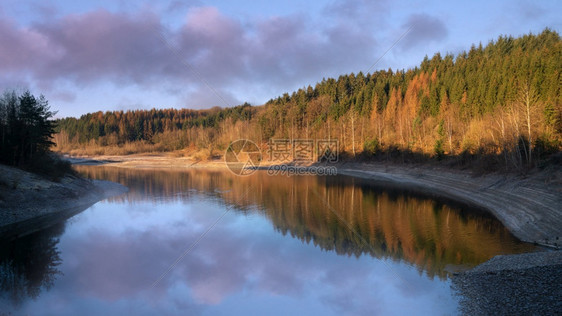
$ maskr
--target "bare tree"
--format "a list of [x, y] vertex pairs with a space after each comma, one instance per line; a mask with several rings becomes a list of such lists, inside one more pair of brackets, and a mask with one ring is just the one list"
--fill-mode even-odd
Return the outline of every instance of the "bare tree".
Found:
[[354, 157], [356, 156], [355, 141], [355, 126], [356, 116], [356, 112], [354, 109], [350, 109], [349, 113], [350, 123], [351, 121], [352, 143], [352, 152]]
[[536, 108], [538, 104], [538, 95], [533, 87], [530, 86], [530, 84], [526, 84], [519, 94], [518, 99], [518, 104], [522, 111], [524, 116], [524, 119], [527, 131], [527, 140], [528, 144], [526, 150], [525, 149], [527, 161], [530, 165], [532, 162], [532, 146], [533, 142], [532, 127], [534, 123], [534, 119]]

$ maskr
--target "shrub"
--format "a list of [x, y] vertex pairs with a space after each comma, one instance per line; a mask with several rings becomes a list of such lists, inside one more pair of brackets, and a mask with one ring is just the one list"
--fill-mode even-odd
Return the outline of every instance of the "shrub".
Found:
[[374, 139], [366, 140], [364, 144], [363, 151], [368, 154], [373, 155], [380, 150], [380, 146], [379, 142], [377, 138], [372, 138]]
[[434, 152], [436, 156], [437, 159], [440, 160], [444, 157], [443, 141], [441, 139], [437, 139], [434, 148]]
[[23, 166], [23, 169], [42, 175], [54, 181], [60, 181], [64, 176], [69, 175], [76, 175], [76, 172], [73, 170], [70, 162], [59, 157], [53, 154], [44, 154], [33, 159], [29, 164]]

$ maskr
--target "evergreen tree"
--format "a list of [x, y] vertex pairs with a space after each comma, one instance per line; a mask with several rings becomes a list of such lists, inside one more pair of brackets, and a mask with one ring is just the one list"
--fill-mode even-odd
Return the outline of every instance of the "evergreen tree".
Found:
[[54, 124], [51, 119], [54, 114], [50, 109], [47, 101], [42, 95], [38, 98], [34, 97], [29, 91], [25, 91], [20, 97], [14, 92], [7, 92], [0, 100], [0, 161], [10, 165], [23, 165], [29, 163], [37, 156], [46, 153], [53, 144], [52, 140], [54, 132]]

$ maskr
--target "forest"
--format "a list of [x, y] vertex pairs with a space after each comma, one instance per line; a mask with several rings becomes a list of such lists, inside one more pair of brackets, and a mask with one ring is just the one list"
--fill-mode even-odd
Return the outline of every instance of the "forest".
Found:
[[50, 148], [54, 145], [53, 138], [55, 123], [52, 118], [56, 113], [51, 110], [47, 100], [42, 96], [36, 97], [28, 91], [21, 93], [14, 91], [6, 91], [0, 98], [0, 163], [13, 166], [47, 176], [53, 180], [58, 180], [66, 174], [73, 173], [69, 163], [51, 154]]
[[525, 35], [517, 38], [502, 36], [484, 46], [480, 44], [456, 55], [436, 53], [432, 58], [426, 57], [417, 68], [403, 70], [380, 70], [373, 73], [353, 73], [334, 78], [324, 78], [314, 86], [308, 86], [272, 99], [260, 106], [245, 104], [229, 108], [215, 108], [204, 110], [174, 109], [161, 109], [88, 113], [78, 118], [65, 118], [57, 121], [55, 140], [57, 151], [75, 154], [127, 154], [143, 152], [186, 151], [202, 153], [202, 159], [221, 155], [231, 141], [242, 138], [253, 140], [265, 149], [270, 139], [338, 139], [342, 156], [352, 159], [376, 159], [380, 157], [421, 157], [438, 160], [459, 157], [488, 157], [494, 166], [500, 165], [508, 169], [535, 165], [550, 154], [559, 152], [562, 147], [562, 101], [560, 96], [562, 60], [562, 42], [559, 34], [546, 28], [542, 33]]
[[49, 147], [55, 144], [51, 141], [54, 128], [53, 122], [49, 119], [55, 114], [50, 109], [48, 103], [43, 96], [37, 98], [27, 91], [20, 95], [13, 91], [7, 92], [0, 99], [0, 162], [9, 165], [19, 166], [27, 164], [37, 156], [42, 154], [48, 151]]

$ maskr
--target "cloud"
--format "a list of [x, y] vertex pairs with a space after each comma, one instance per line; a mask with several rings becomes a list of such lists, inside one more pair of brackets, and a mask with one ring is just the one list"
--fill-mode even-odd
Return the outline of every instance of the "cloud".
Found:
[[240, 104], [248, 100], [243, 100], [236, 97], [235, 95], [228, 91], [223, 89], [218, 89], [212, 86], [200, 85], [195, 85], [197, 86], [184, 92], [183, 97], [180, 102], [182, 104], [215, 104], [222, 107], [228, 106], [232, 106]]
[[412, 14], [403, 25], [404, 30], [411, 28], [410, 32], [403, 38], [400, 44], [403, 50], [408, 50], [418, 46], [428, 45], [429, 43], [442, 41], [447, 37], [448, 31], [444, 23], [436, 17], [425, 14]]
[[86, 83], [98, 80], [112, 80], [118, 83], [142, 83], [152, 79], [156, 75], [160, 75], [167, 69], [174, 69], [169, 61], [171, 56], [164, 50], [160, 48], [162, 44], [158, 37], [161, 27], [158, 17], [150, 13], [130, 15], [99, 10], [81, 15], [69, 15], [53, 23], [35, 25], [36, 30], [44, 36], [58, 53], [51, 58], [46, 60], [36, 75], [43, 80], [50, 78], [68, 78], [79, 82]]
[[178, 41], [178, 51], [183, 59], [188, 63], [186, 71], [196, 75], [198, 80], [205, 79], [213, 85], [222, 85], [245, 77], [246, 70], [243, 60], [251, 48], [246, 41], [244, 31], [240, 23], [223, 15], [214, 7], [193, 8], [188, 12], [185, 23], [179, 32]]
[[361, 20], [360, 25], [364, 26], [367, 23], [375, 21], [379, 23], [384, 19], [390, 8], [392, 3], [387, 0], [372, 1], [368, 0], [337, 0], [326, 6], [323, 10], [325, 14], [329, 15], [342, 22], [347, 22]]
[[196, 0], [187, 0], [189, 1], [183, 0], [174, 0], [169, 3], [165, 9], [167, 13], [171, 13], [180, 12], [191, 7], [197, 6], [201, 6], [203, 5], [202, 1]]
[[41, 61], [40, 56], [46, 59], [51, 59], [57, 54], [56, 50], [53, 48], [49, 38], [34, 29], [24, 28], [20, 28], [12, 21], [8, 19], [0, 19], [0, 40], [3, 49], [0, 50], [0, 71], [5, 72], [16, 72], [25, 69], [31, 69], [41, 66]]
[[529, 20], [537, 20], [543, 18], [548, 11], [544, 8], [540, 6], [540, 2], [537, 3], [518, 1], [514, 7], [511, 2], [509, 9], [516, 9], [519, 16]]
[[[366, 32], [359, 22], [345, 18], [349, 10], [333, 14], [335, 22], [316, 26], [307, 15], [297, 14], [241, 21], [225, 15], [214, 7], [193, 7], [187, 11], [183, 23], [175, 29], [166, 29], [162, 21], [165, 17], [145, 9], [134, 13], [112, 12], [101, 9], [78, 14], [69, 14], [25, 25], [6, 19], [0, 20], [0, 39], [7, 49], [0, 51], [0, 83], [23, 73], [34, 85], [54, 90], [59, 83], [70, 84], [82, 87], [93, 84], [112, 84], [116, 87], [137, 86], [146, 91], [180, 90], [179, 96], [213, 105], [225, 105], [208, 87], [225, 94], [224, 99], [238, 102], [239, 97], [235, 98], [227, 91], [239, 91], [249, 86], [249, 90], [270, 92], [273, 86], [279, 93], [300, 87], [303, 82], [313, 82], [325, 77], [363, 69], [373, 60], [376, 40], [370, 32]], [[205, 99], [202, 94], [211, 95]]]
[[62, 90], [58, 91], [54, 91], [51, 95], [53, 101], [57, 101], [72, 102], [76, 100], [76, 94], [70, 91]]
[[118, 14], [102, 10], [79, 15], [69, 15], [57, 20], [45, 22], [28, 27], [21, 27], [9, 22], [0, 22], [0, 38], [7, 48], [0, 53], [0, 70], [12, 72], [27, 73], [40, 84], [65, 80], [80, 84], [109, 80], [115, 83], [142, 83], [175, 68], [170, 62], [170, 53], [160, 48], [162, 45], [158, 37], [158, 31], [162, 28], [158, 19], [154, 14], [145, 13], [136, 15]]

